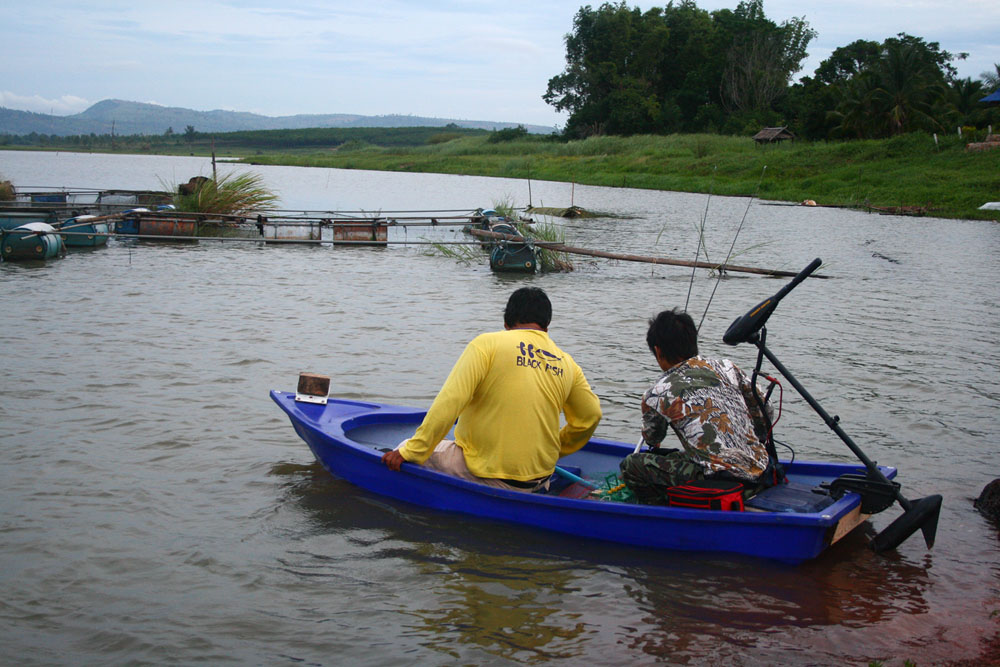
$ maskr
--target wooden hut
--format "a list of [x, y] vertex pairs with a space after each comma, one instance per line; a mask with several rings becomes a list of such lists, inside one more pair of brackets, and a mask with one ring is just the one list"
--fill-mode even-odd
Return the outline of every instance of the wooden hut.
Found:
[[788, 131], [786, 127], [775, 127], [771, 128], [764, 128], [752, 137], [758, 145], [774, 143], [790, 139], [794, 139], [794, 135]]

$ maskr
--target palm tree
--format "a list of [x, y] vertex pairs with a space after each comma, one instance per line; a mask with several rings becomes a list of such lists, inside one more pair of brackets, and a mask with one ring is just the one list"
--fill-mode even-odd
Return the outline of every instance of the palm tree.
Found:
[[878, 84], [872, 92], [872, 103], [881, 117], [882, 123], [891, 136], [920, 129], [931, 131], [940, 129], [941, 125], [933, 116], [933, 105], [944, 96], [945, 89], [939, 71], [927, 65], [926, 61], [912, 45], [893, 45], [888, 47], [873, 72]]
[[1000, 90], [1000, 63], [994, 65], [995, 71], [991, 72], [989, 71], [981, 73], [981, 78], [986, 92], [991, 93]]
[[872, 93], [876, 87], [875, 78], [869, 71], [836, 84], [836, 92], [838, 99], [837, 108], [827, 114], [827, 121], [834, 124], [830, 133], [835, 136], [862, 139], [880, 135], [877, 125], [878, 112], [872, 107]]
[[[982, 81], [974, 81], [970, 78], [957, 79], [951, 83], [951, 101], [960, 117], [968, 118], [982, 107], [978, 101], [989, 91], [984, 90]], [[976, 124], [963, 122], [962, 125]]]

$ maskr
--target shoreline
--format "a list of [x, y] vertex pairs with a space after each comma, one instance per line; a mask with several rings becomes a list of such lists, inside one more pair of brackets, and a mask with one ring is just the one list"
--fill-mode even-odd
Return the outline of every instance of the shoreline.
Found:
[[480, 176], [728, 196], [751, 197], [781, 205], [801, 205], [813, 201], [817, 206], [863, 210], [875, 213], [960, 220], [1000, 221], [1000, 210], [979, 210], [980, 205], [997, 200], [995, 174], [1000, 162], [1000, 151], [969, 151], [961, 137], [933, 138], [916, 133], [885, 140], [797, 143], [758, 147], [748, 138], [705, 135], [594, 137], [581, 141], [561, 142], [543, 136], [490, 144], [487, 137], [467, 137], [438, 144], [390, 148], [371, 145], [265, 151], [247, 146], [221, 146], [217, 152], [199, 144], [183, 151], [131, 150], [80, 150], [69, 147], [0, 147], [0, 149], [81, 153], [213, 157], [220, 162], [251, 165], [287, 166]]

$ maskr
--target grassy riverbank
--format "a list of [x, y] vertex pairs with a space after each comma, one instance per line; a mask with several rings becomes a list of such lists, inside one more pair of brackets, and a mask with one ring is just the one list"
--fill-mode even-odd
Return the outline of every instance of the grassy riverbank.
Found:
[[814, 200], [817, 204], [835, 206], [926, 207], [929, 215], [952, 218], [997, 219], [997, 211], [977, 211], [984, 202], [1000, 200], [1000, 151], [969, 152], [964, 147], [969, 137], [939, 137], [938, 145], [930, 135], [914, 134], [886, 140], [839, 142], [796, 142], [758, 148], [750, 138], [710, 135], [599, 137], [565, 143], [545, 137], [531, 136], [510, 142], [490, 143], [488, 136], [465, 137], [438, 144], [401, 148], [352, 144], [331, 150], [288, 153], [263, 152], [245, 161], [261, 164], [477, 175], [572, 182], [583, 184], [736, 195], [756, 195], [762, 199], [792, 201]]
[[[750, 138], [718, 135], [681, 135], [620, 137], [604, 136], [566, 143], [550, 136], [529, 135], [498, 143], [499, 133], [453, 131], [448, 128], [345, 129], [336, 130], [291, 131], [283, 130], [249, 133], [200, 134], [190, 143], [140, 137], [130, 142], [123, 137], [102, 147], [90, 147], [92, 152], [193, 155], [210, 156], [214, 144], [217, 156], [232, 159], [242, 155], [245, 163], [475, 175], [570, 182], [583, 184], [748, 196], [792, 202], [808, 200], [827, 206], [915, 207], [937, 217], [998, 220], [1000, 212], [977, 210], [986, 201], [1000, 201], [1000, 150], [968, 152], [965, 144], [984, 137], [948, 135], [935, 142], [931, 134], [911, 134], [885, 140], [822, 142], [797, 141], [759, 148]], [[8, 149], [81, 151], [80, 147], [51, 140], [44, 146], [3, 146]], [[543, 202], [551, 206], [569, 206], [567, 202]]]

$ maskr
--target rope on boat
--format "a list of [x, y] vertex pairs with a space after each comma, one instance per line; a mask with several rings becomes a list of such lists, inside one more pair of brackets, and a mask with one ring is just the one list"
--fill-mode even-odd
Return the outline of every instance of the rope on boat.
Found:
[[617, 473], [610, 473], [603, 479], [604, 488], [597, 489], [591, 494], [596, 496], [603, 501], [630, 503], [636, 503], [637, 500], [633, 492], [620, 479]]

